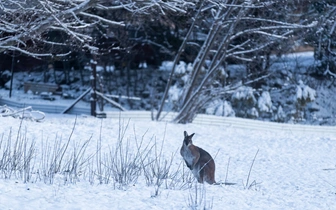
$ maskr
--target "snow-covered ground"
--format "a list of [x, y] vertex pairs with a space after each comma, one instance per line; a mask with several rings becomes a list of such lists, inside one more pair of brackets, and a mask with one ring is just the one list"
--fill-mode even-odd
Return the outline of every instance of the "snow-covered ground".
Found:
[[[145, 120], [130, 120], [130, 122], [117, 119], [98, 119], [90, 117], [78, 116], [74, 131], [71, 135], [76, 117], [71, 115], [55, 115], [47, 114], [45, 121], [41, 123], [7, 117], [0, 117], [0, 210], [43, 209], [84, 209], [204, 209], [274, 209], [336, 209], [336, 137], [334, 133], [317, 133], [288, 130], [269, 131], [258, 129], [241, 129], [225, 126], [216, 126], [192, 124], [183, 125]], [[105, 160], [109, 153], [117, 148], [118, 134], [125, 132], [123, 143], [127, 145], [129, 157], [137, 153], [137, 144], [143, 140], [143, 145], [156, 145], [153, 149], [160, 158], [160, 166], [172, 159], [172, 163], [168, 176], [162, 179], [163, 185], [147, 184], [143, 170], [136, 180], [126, 185], [120, 185], [111, 178], [108, 184], [99, 184], [97, 160]], [[190, 175], [183, 163], [179, 150], [182, 143], [184, 129], [189, 133], [195, 133], [194, 144], [206, 150], [214, 157], [216, 164], [216, 181], [235, 183], [235, 185], [197, 185], [194, 180], [190, 184], [186, 181]], [[65, 171], [57, 173], [50, 184], [45, 183], [41, 173], [49, 153], [55, 151], [53, 146], [55, 142], [65, 146], [70, 136], [69, 147], [63, 160], [71, 160], [71, 152], [81, 147], [85, 141], [89, 140], [84, 156], [90, 158], [84, 163], [88, 165], [79, 167], [78, 176], [71, 181]], [[30, 182], [24, 183], [24, 174], [19, 172], [12, 174], [10, 178], [5, 178], [7, 172], [2, 170], [6, 148], [9, 138], [14, 144], [21, 123], [20, 138], [24, 137], [24, 142], [34, 142], [34, 153], [30, 167]], [[146, 157], [153, 159], [154, 151]]]

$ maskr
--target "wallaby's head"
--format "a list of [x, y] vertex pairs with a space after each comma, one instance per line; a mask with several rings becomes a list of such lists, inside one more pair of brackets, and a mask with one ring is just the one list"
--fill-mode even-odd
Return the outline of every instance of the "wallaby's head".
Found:
[[184, 139], [183, 143], [187, 146], [191, 144], [192, 144], [192, 137], [193, 137], [195, 133], [194, 133], [190, 135], [188, 135], [188, 134], [185, 130], [184, 132]]

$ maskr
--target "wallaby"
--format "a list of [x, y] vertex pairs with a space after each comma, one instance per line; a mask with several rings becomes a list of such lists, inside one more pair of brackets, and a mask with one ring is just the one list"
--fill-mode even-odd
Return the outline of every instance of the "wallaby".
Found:
[[184, 138], [180, 153], [183, 158], [184, 159], [187, 166], [192, 172], [195, 177], [199, 183], [203, 183], [205, 181], [210, 184], [214, 184], [216, 183], [215, 178], [215, 163], [213, 159], [210, 154], [201, 148], [200, 148], [196, 146], [192, 143], [192, 138], [194, 135], [194, 133], [190, 135], [185, 131], [184, 132]]

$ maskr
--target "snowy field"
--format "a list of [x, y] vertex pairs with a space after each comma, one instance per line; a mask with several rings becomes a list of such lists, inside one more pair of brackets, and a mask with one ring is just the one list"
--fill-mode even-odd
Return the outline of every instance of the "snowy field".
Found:
[[[190, 124], [184, 125], [160, 122], [111, 119], [98, 119], [90, 117], [62, 115], [47, 115], [45, 121], [41, 123], [7, 117], [0, 118], [0, 210], [66, 209], [70, 210], [93, 209], [251, 209], [336, 209], [336, 133], [309, 133], [288, 130], [270, 131], [259, 129], [241, 129], [225, 126], [217, 126]], [[216, 165], [216, 181], [234, 183], [236, 185], [204, 185], [196, 184], [182, 161], [179, 151], [182, 143], [184, 129], [189, 133], [195, 133], [194, 144], [206, 150], [214, 157]], [[132, 175], [125, 173], [127, 179], [121, 181], [116, 178], [117, 165], [126, 165], [131, 161], [132, 166], [127, 168]], [[51, 168], [57, 170], [56, 174], [47, 172]], [[17, 166], [17, 171], [9, 171], [4, 168], [11, 169]], [[139, 156], [140, 160], [130, 161]]]

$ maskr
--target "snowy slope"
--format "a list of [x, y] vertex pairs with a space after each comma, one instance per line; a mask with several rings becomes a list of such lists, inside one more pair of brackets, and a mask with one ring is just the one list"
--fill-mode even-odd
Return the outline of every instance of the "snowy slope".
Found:
[[[91, 185], [88, 171], [84, 171], [73, 184], [65, 180], [65, 175], [61, 173], [55, 175], [53, 184], [46, 184], [38, 178], [36, 172], [31, 176], [35, 179], [25, 184], [20, 173], [13, 175], [10, 179], [6, 179], [3, 169], [0, 175], [0, 210], [35, 209], [153, 209], [196, 209], [245, 209], [336, 209], [336, 149], [335, 145], [336, 137], [335, 132], [307, 132], [297, 129], [270, 129], [256, 129], [252, 126], [244, 128], [225, 125], [188, 124], [182, 125], [163, 122], [154, 122], [143, 119], [141, 120], [131, 120], [125, 132], [125, 138], [129, 139], [131, 152], [135, 152], [135, 136], [138, 140], [143, 138], [144, 142], [156, 142], [159, 148], [163, 145], [163, 152], [162, 157], [169, 159], [173, 153], [172, 171], [176, 170], [180, 173], [187, 171], [187, 167], [179, 168], [182, 161], [178, 151], [182, 142], [184, 129], [190, 133], [195, 132], [194, 143], [206, 150], [215, 158], [216, 166], [216, 180], [220, 182], [225, 180], [237, 184], [228, 186], [220, 185], [213, 186], [207, 185], [200, 185], [193, 182], [188, 184], [181, 179], [172, 180], [167, 179], [155, 197], [155, 185], [147, 186], [143, 174], [132, 184], [121, 187], [112, 182], [108, 184], [99, 184], [97, 180]], [[120, 124], [127, 125], [127, 120], [120, 122], [117, 118], [100, 120], [95, 118], [79, 116], [69, 146], [73, 149], [77, 143], [84, 142], [92, 137], [85, 154], [94, 154], [97, 150], [97, 145], [100, 141], [103, 154], [113, 148], [118, 138]], [[75, 116], [61, 115], [47, 115], [46, 120], [42, 123], [27, 121], [22, 121], [21, 132], [28, 141], [35, 141], [35, 153], [33, 167], [35, 171], [40, 167], [42, 148], [46, 142], [52, 143], [57, 139], [61, 139], [62, 143], [67, 141], [71, 133], [75, 120]], [[14, 140], [21, 122], [18, 118], [0, 118], [0, 132], [2, 145], [9, 139]], [[254, 157], [259, 149], [249, 177], [249, 172]], [[0, 161], [4, 151], [4, 146], [0, 150]], [[198, 206], [192, 204], [197, 200]], [[248, 123], [255, 124], [254, 120]]]

